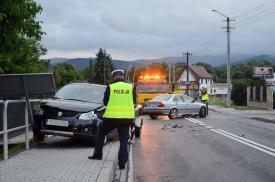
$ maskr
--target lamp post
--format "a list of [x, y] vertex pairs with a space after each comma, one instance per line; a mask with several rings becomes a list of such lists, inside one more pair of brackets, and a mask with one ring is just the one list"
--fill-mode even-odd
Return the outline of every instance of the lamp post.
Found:
[[226, 28], [227, 36], [227, 106], [231, 106], [231, 75], [230, 71], [231, 67], [231, 63], [230, 46], [230, 29], [233, 27], [230, 27], [230, 21], [234, 21], [227, 16], [217, 10], [211, 10], [216, 13], [217, 13], [226, 18], [227, 25], [224, 27], [222, 28]]

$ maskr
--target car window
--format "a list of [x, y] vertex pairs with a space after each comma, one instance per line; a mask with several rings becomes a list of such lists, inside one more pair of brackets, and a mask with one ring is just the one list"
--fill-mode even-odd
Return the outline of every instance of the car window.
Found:
[[72, 100], [76, 100], [88, 102], [103, 104], [103, 98], [106, 87], [105, 87], [98, 85], [80, 84], [70, 84], [63, 87], [57, 92], [55, 96], [56, 98]]
[[173, 101], [176, 102], [184, 102], [184, 98], [182, 96], [178, 95], [176, 95], [175, 97], [174, 95]]
[[184, 94], [183, 98], [185, 102], [192, 102], [193, 101], [192, 97], [185, 95]]
[[167, 101], [173, 96], [169, 95], [161, 95], [159, 96], [158, 96], [152, 99], [154, 101]]

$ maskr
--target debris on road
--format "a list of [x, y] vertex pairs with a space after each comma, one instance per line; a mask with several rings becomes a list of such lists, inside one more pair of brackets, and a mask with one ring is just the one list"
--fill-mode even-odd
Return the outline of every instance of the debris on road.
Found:
[[175, 132], [175, 130], [173, 129], [181, 128], [185, 127], [182, 125], [178, 125], [176, 124], [172, 126], [170, 124], [166, 124], [161, 128], [162, 130], [169, 129], [170, 129], [170, 132]]

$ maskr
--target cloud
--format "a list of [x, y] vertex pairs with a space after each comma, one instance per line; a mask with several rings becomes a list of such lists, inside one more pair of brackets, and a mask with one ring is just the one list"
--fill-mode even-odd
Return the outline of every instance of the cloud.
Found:
[[[210, 11], [213, 9], [217, 9], [232, 17], [248, 9], [255, 7], [263, 2], [262, 0], [245, 0], [241, 1], [233, 0], [223, 0], [219, 1], [209, 0], [205, 1], [199, 0], [115, 0], [109, 0], [100, 1], [94, 0], [60, 0], [56, 1], [52, 0], [37, 0], [43, 6], [43, 13], [37, 18], [43, 22], [42, 28], [48, 34], [43, 37], [42, 43], [48, 50], [48, 55], [45, 57], [87, 57], [87, 55], [94, 56], [94, 51], [101, 47], [106, 49], [111, 53], [113, 58], [127, 59], [128, 60], [140, 58], [158, 58], [164, 56], [179, 56], [184, 51], [188, 50], [196, 54], [224, 54], [226, 46], [226, 33], [220, 28], [226, 24], [220, 20], [224, 18]], [[232, 52], [238, 54], [253, 54], [274, 53], [275, 25], [271, 23], [274, 13], [263, 19], [259, 16], [257, 22], [253, 17], [241, 24], [235, 26], [237, 27], [232, 32]], [[269, 0], [266, 5], [270, 6], [270, 12], [275, 11], [274, 3]]]

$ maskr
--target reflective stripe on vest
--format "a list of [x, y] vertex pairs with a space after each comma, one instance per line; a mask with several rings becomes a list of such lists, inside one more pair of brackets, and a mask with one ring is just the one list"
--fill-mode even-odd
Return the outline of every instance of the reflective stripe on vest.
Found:
[[110, 85], [110, 94], [109, 99], [104, 115], [105, 118], [116, 118], [131, 119], [135, 118], [135, 113], [133, 99], [133, 86], [127, 83], [123, 82], [117, 82], [115, 83]]
[[206, 94], [202, 95], [202, 99], [200, 100], [204, 101], [208, 101], [209, 100], [207, 92]]

